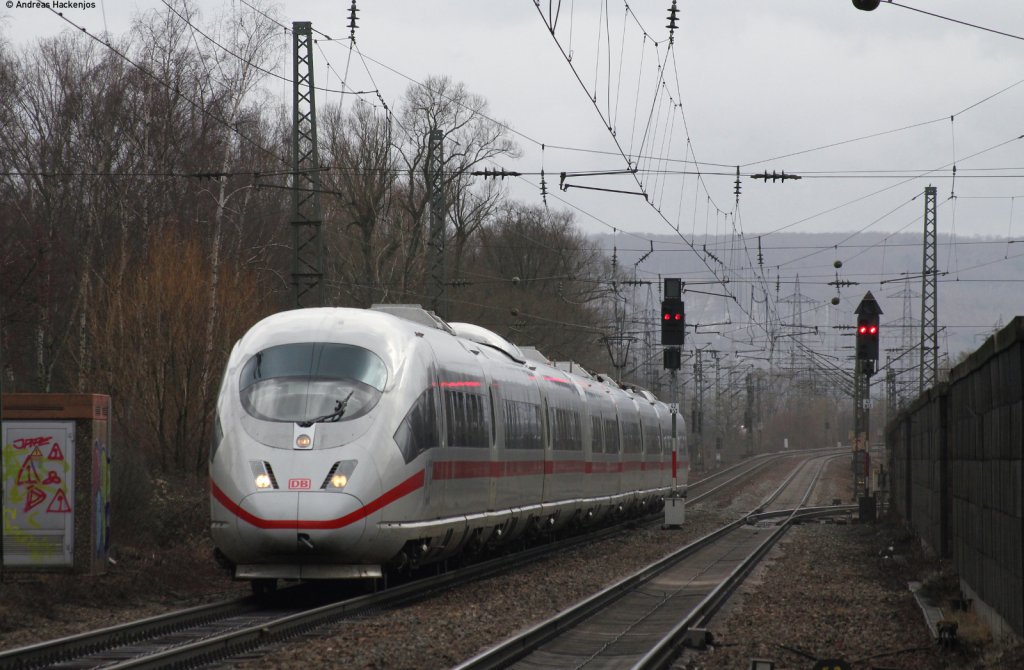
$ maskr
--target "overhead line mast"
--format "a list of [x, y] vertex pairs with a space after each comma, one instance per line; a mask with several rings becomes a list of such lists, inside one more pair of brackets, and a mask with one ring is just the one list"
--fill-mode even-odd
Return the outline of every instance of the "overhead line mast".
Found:
[[311, 22], [293, 22], [293, 117], [292, 150], [292, 224], [294, 250], [292, 276], [294, 302], [297, 308], [324, 306], [323, 276], [323, 245], [321, 233], [322, 219], [320, 196], [321, 187], [317, 137]]
[[938, 337], [937, 314], [937, 220], [936, 187], [928, 186], [925, 190], [924, 235], [923, 248], [921, 334], [919, 392], [922, 393], [938, 381]]

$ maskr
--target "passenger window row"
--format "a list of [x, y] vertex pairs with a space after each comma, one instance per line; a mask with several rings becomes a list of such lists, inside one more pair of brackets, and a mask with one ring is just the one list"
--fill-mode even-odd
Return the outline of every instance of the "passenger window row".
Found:
[[[448, 446], [490, 448], [492, 441], [491, 404], [486, 396], [449, 388], [443, 391], [444, 412], [448, 429]], [[437, 389], [431, 386], [422, 393], [394, 434], [394, 438], [406, 462], [410, 462], [425, 450], [440, 446], [439, 417], [437, 411]], [[505, 399], [503, 403], [505, 449], [543, 449], [541, 407], [534, 403]], [[583, 451], [581, 413], [563, 408], [552, 408], [549, 413], [554, 447], [558, 450]], [[625, 453], [636, 454], [645, 452], [655, 454], [663, 453], [660, 427], [655, 424], [625, 420], [621, 422]], [[619, 423], [616, 418], [593, 416], [591, 420], [591, 447], [593, 453], [620, 454]]]

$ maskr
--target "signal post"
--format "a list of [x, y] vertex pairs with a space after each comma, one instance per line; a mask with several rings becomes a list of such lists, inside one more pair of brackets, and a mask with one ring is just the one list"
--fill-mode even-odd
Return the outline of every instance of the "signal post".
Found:
[[681, 366], [681, 350], [685, 337], [685, 306], [682, 300], [682, 281], [677, 278], [665, 278], [664, 283], [664, 297], [660, 316], [661, 326], [661, 343], [666, 347], [664, 351], [664, 368], [670, 372], [670, 384], [672, 432], [672, 491], [665, 501], [665, 528], [675, 528], [683, 525], [685, 517], [685, 491], [680, 493], [677, 482], [678, 450], [677, 416], [679, 412], [677, 374]]
[[854, 430], [852, 466], [854, 477], [854, 495], [860, 507], [860, 517], [862, 521], [875, 520], [875, 505], [868, 488], [868, 479], [870, 471], [870, 430], [869, 421], [870, 377], [875, 373], [879, 350], [879, 317], [883, 312], [869, 290], [855, 310], [857, 316], [854, 379]]

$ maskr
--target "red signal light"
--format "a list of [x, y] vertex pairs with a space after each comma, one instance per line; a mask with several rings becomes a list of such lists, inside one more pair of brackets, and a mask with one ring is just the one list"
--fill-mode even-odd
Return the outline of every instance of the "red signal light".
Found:
[[681, 300], [675, 299], [664, 299], [661, 306], [662, 333], [661, 344], [668, 346], [682, 346], [684, 342], [685, 314], [685, 307]]
[[873, 325], [870, 327], [868, 332], [872, 335], [876, 335], [878, 332], [878, 327]]

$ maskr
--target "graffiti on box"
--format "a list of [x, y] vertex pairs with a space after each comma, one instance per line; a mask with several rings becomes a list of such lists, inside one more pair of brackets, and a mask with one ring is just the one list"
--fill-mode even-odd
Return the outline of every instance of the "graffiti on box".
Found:
[[4, 446], [4, 464], [6, 497], [9, 508], [22, 521], [20, 525], [39, 528], [44, 526], [42, 515], [64, 515], [73, 511], [68, 495], [67, 479], [71, 468], [65, 455], [63, 446], [50, 435], [15, 439]]

